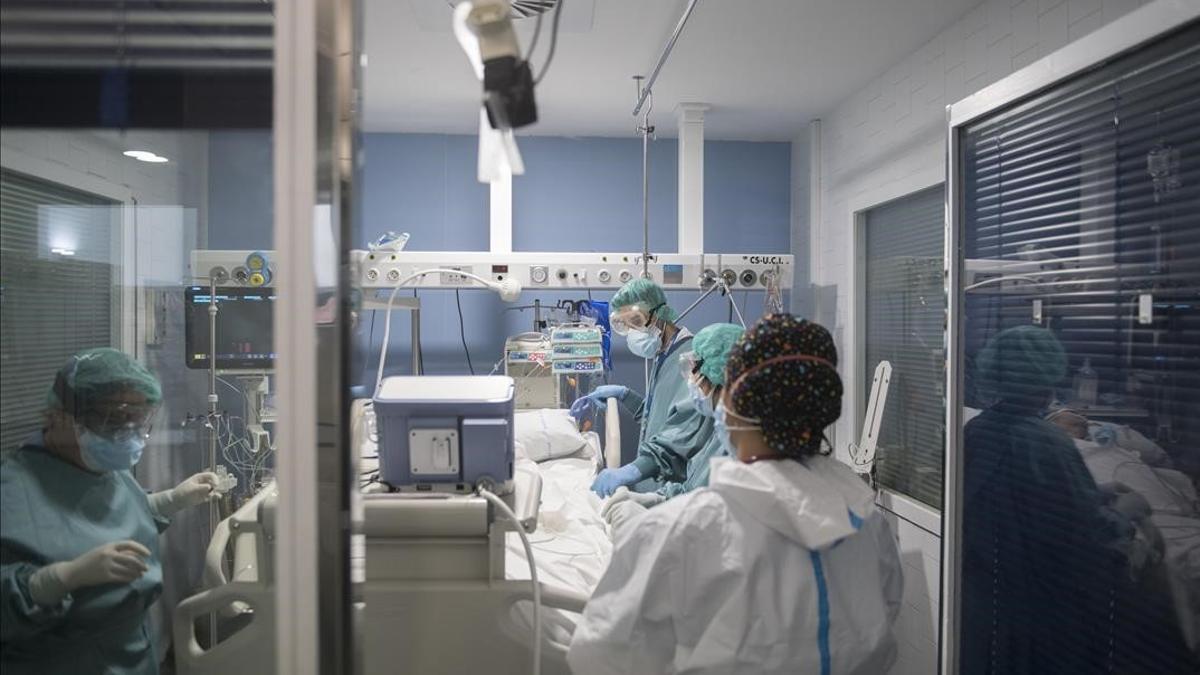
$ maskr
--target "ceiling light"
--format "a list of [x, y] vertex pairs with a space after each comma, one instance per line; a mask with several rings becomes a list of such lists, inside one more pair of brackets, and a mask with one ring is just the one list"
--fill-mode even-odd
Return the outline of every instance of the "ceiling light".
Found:
[[76, 252], [74, 249], [60, 248], [56, 247], [51, 249], [51, 253], [63, 256], [74, 256]]
[[152, 163], [164, 163], [169, 161], [168, 158], [162, 157], [151, 151], [143, 150], [130, 150], [123, 152], [123, 155], [140, 161]]

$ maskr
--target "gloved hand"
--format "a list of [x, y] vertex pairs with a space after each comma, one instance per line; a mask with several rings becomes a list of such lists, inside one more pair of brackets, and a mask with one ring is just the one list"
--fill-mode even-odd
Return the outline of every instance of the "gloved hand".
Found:
[[630, 500], [624, 500], [616, 504], [610, 511], [606, 519], [610, 526], [611, 537], [614, 542], [638, 519], [647, 512], [647, 507]]
[[576, 400], [570, 408], [570, 414], [577, 422], [581, 422], [591, 412], [604, 406], [606, 399], [611, 398], [622, 400], [628, 395], [629, 388], [622, 385], [601, 385], [589, 394]]
[[39, 569], [30, 576], [29, 582], [30, 594], [35, 602], [44, 606], [52, 606], [61, 601], [67, 594], [79, 589], [105, 584], [127, 584], [139, 578], [148, 571], [147, 559], [151, 556], [151, 551], [137, 541], [125, 540], [99, 546], [70, 561], [53, 563]]
[[607, 497], [613, 494], [619, 487], [634, 484], [643, 478], [641, 471], [632, 463], [613, 469], [605, 469], [596, 477], [590, 489], [602, 497]]
[[165, 517], [169, 517], [178, 512], [187, 508], [198, 505], [218, 496], [217, 488], [219, 484], [219, 478], [215, 473], [206, 471], [195, 474], [185, 480], [173, 488], [148, 495], [152, 508]]
[[637, 493], [623, 486], [616, 489], [613, 495], [607, 499], [601, 511], [601, 516], [611, 523], [610, 515], [621, 502], [631, 502], [648, 509], [664, 501], [666, 498], [656, 492], [644, 493]]
[[173, 489], [173, 499], [182, 504], [183, 508], [194, 506], [205, 502], [214, 497], [218, 496], [217, 489], [219, 482], [218, 476], [214, 473], [205, 471], [193, 475], [182, 482]]

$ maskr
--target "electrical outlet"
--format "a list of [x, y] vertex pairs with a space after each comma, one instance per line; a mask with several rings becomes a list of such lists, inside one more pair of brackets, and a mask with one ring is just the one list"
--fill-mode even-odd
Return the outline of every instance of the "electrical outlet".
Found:
[[[446, 272], [440, 273], [440, 284], [444, 286], [468, 286], [472, 282], [469, 278], [463, 275]], [[454, 270], [471, 273], [471, 268], [462, 266], [448, 266], [444, 269]]]

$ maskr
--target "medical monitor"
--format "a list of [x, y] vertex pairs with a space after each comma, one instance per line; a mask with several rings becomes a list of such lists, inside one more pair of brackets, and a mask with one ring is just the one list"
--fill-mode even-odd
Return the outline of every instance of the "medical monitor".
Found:
[[[218, 287], [216, 293], [216, 368], [223, 370], [262, 370], [272, 368], [275, 356], [272, 323], [273, 306], [276, 295], [272, 287]], [[210, 348], [210, 334], [209, 311], [211, 288], [204, 286], [191, 286], [185, 290], [185, 352], [186, 364], [189, 368], [204, 369], [209, 368]]]

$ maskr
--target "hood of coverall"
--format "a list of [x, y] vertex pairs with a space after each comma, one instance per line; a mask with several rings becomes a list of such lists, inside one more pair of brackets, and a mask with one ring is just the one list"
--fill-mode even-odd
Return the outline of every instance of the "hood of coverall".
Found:
[[857, 532], [863, 521], [875, 511], [874, 494], [846, 465], [833, 458], [818, 455], [806, 458], [804, 462], [789, 460], [759, 461], [749, 464], [730, 458], [713, 459], [711, 464], [710, 487], [737, 504], [769, 528], [810, 550], [826, 549]]

